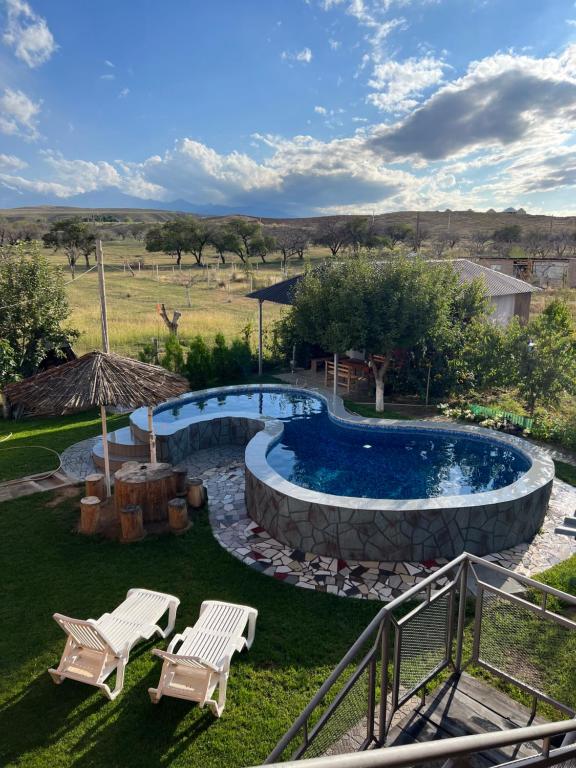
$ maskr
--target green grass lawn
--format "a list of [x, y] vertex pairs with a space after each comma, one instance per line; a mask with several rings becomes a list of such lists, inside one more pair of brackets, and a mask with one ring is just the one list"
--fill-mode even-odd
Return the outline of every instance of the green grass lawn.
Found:
[[[77, 500], [71, 498], [53, 506], [53, 494], [40, 494], [0, 504], [0, 560], [3, 565], [3, 582], [0, 600], [0, 658], [3, 669], [0, 679], [0, 766], [144, 767], [161, 765], [229, 768], [260, 764], [380, 606], [372, 603], [319, 594], [286, 585], [246, 567], [223, 550], [212, 537], [206, 514], [184, 537], [162, 536], [129, 546], [104, 540], [82, 538], [71, 530], [78, 516]], [[219, 721], [193, 704], [168, 698], [152, 706], [146, 690], [157, 683], [161, 664], [149, 652], [154, 645], [166, 648], [168, 641], [154, 640], [135, 649], [127, 668], [124, 692], [112, 703], [94, 688], [68, 680], [56, 687], [45, 670], [58, 662], [66, 638], [51, 617], [55, 611], [82, 618], [95, 617], [115, 607], [133, 585], [175, 593], [181, 600], [176, 631], [194, 623], [203, 599], [218, 599], [252, 605], [259, 611], [255, 643], [249, 652], [234, 657], [225, 712]]]
[[351, 400], [345, 399], [344, 404], [346, 409], [351, 412], [367, 418], [391, 419], [408, 420], [412, 419], [413, 417], [400, 411], [396, 411], [385, 406], [385, 412], [380, 412], [376, 411], [375, 407], [371, 405], [355, 402]]
[[[95, 411], [62, 417], [35, 419], [25, 419], [17, 421], [0, 419], [0, 482], [57, 468], [59, 459], [53, 454], [35, 446], [45, 446], [61, 453], [66, 447], [84, 439], [101, 434], [101, 423], [99, 413]], [[108, 417], [108, 429], [112, 431], [126, 425], [129, 417], [115, 414]]]
[[555, 461], [556, 476], [561, 480], [571, 485], [576, 486], [576, 467], [570, 464], [560, 461]]

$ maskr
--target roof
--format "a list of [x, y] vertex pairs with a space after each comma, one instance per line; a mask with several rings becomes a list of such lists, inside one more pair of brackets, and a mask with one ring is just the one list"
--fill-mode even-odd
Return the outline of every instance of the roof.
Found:
[[[495, 297], [536, 292], [541, 290], [526, 282], [465, 259], [455, 259], [453, 260], [430, 260], [430, 264], [443, 264], [450, 263], [463, 283], [470, 282], [476, 278], [480, 278], [485, 280], [489, 297]], [[279, 304], [291, 305], [295, 288], [304, 275], [299, 275], [251, 293], [247, 297], [264, 301], [268, 301]]]
[[186, 379], [161, 367], [113, 354], [94, 351], [76, 359], [6, 386], [3, 393], [11, 408], [29, 415], [58, 415], [85, 410], [99, 405], [118, 406], [129, 408], [158, 404], [189, 390], [189, 385]]

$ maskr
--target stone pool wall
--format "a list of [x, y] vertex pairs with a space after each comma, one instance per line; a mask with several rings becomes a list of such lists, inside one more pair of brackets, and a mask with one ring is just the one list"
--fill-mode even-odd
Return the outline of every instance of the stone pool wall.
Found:
[[[468, 506], [471, 497], [462, 497], [462, 507], [442, 508], [441, 499], [428, 500], [426, 509], [402, 508], [402, 501], [395, 510], [369, 509], [362, 503], [370, 500], [358, 499], [358, 508], [333, 506], [289, 495], [258, 478], [246, 467], [246, 504], [249, 515], [279, 541], [297, 549], [327, 556], [363, 561], [402, 560], [423, 562], [439, 558], [451, 559], [464, 551], [480, 556], [505, 549], [530, 540], [540, 529], [544, 520], [552, 488], [552, 480], [521, 498], [507, 499], [504, 492], [501, 500], [486, 505]], [[414, 501], [407, 501], [404, 507], [414, 507]], [[431, 504], [437, 501], [439, 506], [431, 509]]]
[[224, 417], [212, 417], [193, 423], [169, 435], [157, 435], [157, 455], [159, 461], [177, 464], [189, 457], [194, 451], [223, 445], [236, 445], [245, 446], [258, 432], [264, 428], [264, 421], [253, 418], [236, 416]]

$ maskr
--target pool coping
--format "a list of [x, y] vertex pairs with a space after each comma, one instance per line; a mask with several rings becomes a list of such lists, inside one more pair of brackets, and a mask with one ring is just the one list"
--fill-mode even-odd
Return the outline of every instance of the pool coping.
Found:
[[[341, 496], [304, 488], [284, 479], [267, 461], [267, 452], [281, 437], [284, 427], [281, 421], [272, 417], [258, 416], [245, 411], [227, 411], [223, 413], [200, 415], [179, 420], [169, 424], [154, 425], [157, 439], [168, 438], [193, 424], [225, 418], [255, 421], [263, 424], [263, 429], [250, 439], [245, 448], [245, 466], [255, 478], [275, 491], [304, 503], [358, 510], [406, 512], [441, 509], [457, 509], [463, 507], [480, 507], [520, 500], [552, 482], [555, 475], [554, 462], [539, 448], [521, 438], [474, 425], [446, 424], [417, 420], [380, 419], [364, 417], [348, 412], [341, 397], [337, 395], [328, 396], [316, 389], [309, 387], [299, 387], [288, 384], [249, 384], [217, 387], [186, 393], [159, 406], [164, 410], [192, 396], [196, 399], [234, 392], [294, 391], [313, 395], [325, 403], [330, 419], [344, 425], [404, 431], [408, 429], [451, 432], [471, 435], [509, 445], [524, 454], [531, 463], [530, 468], [515, 482], [500, 489], [473, 494], [407, 499], [387, 499]], [[147, 408], [139, 408], [131, 414], [130, 421], [136, 432], [147, 433]]]

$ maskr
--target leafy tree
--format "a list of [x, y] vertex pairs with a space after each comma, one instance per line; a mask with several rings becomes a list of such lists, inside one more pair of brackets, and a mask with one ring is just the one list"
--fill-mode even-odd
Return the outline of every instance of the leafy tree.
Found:
[[15, 353], [8, 341], [0, 338], [0, 388], [4, 385], [18, 379], [18, 373]]
[[384, 410], [384, 387], [388, 370], [399, 350], [409, 350], [441, 330], [450, 320], [453, 303], [452, 298], [458, 282], [452, 267], [426, 264], [423, 260], [398, 257], [385, 262], [371, 262], [361, 258], [338, 264], [327, 264], [322, 268], [308, 272], [297, 288], [293, 305], [290, 311], [292, 327], [300, 338], [310, 343], [320, 344], [324, 349], [340, 353], [352, 348], [365, 350], [370, 359], [376, 386], [376, 411]]
[[[177, 265], [181, 265], [182, 254], [186, 252], [191, 252], [191, 247], [196, 224], [195, 220], [191, 217], [179, 217], [179, 218], [167, 221], [161, 225], [151, 228], [146, 234], [145, 242], [146, 250], [150, 252], [163, 252], [172, 255], [176, 255], [176, 261]], [[202, 249], [199, 250], [201, 255]]]
[[73, 277], [75, 276], [75, 269], [77, 261], [81, 255], [85, 258], [86, 266], [90, 267], [90, 256], [95, 250], [95, 236], [91, 230], [89, 224], [78, 218], [72, 218], [53, 222], [50, 230], [42, 238], [45, 246], [51, 248], [55, 251], [63, 250], [66, 255]]
[[236, 249], [238, 243], [236, 235], [231, 232], [223, 225], [212, 227], [210, 239], [210, 243], [217, 253], [222, 264], [226, 263], [225, 253], [236, 253]]
[[297, 227], [289, 226], [281, 226], [270, 229], [269, 236], [273, 237], [276, 249], [280, 252], [283, 267], [285, 268], [289, 259], [294, 256], [303, 259], [304, 253], [308, 245], [308, 236], [305, 230]]
[[409, 225], [403, 224], [391, 224], [383, 228], [383, 234], [389, 241], [392, 249], [394, 248], [400, 243], [404, 242], [413, 235], [413, 229]]
[[164, 355], [162, 359], [162, 366], [168, 370], [177, 373], [183, 373], [185, 366], [184, 348], [175, 334], [169, 334], [165, 344], [165, 348]]
[[529, 413], [533, 414], [538, 405], [558, 405], [564, 393], [576, 394], [576, 328], [567, 303], [554, 299], [541, 314], [524, 326], [517, 323], [510, 328], [513, 357], [516, 363], [516, 379], [518, 387], [525, 399]]
[[213, 372], [211, 351], [202, 336], [197, 335], [191, 340], [186, 360], [185, 374], [188, 379], [193, 390], [202, 389], [206, 388], [210, 383], [213, 377]]
[[77, 332], [62, 326], [70, 314], [61, 271], [52, 267], [46, 257], [40, 253], [38, 246], [33, 243], [21, 243], [4, 249], [0, 261], [0, 338], [3, 344], [2, 356], [5, 379], [33, 375], [50, 350], [59, 351], [78, 336]]
[[226, 226], [228, 250], [236, 254], [245, 265], [251, 256], [258, 256], [265, 264], [267, 254], [275, 248], [274, 239], [268, 235], [263, 234], [260, 222], [245, 219], [236, 218], [229, 221]]
[[343, 222], [337, 218], [328, 218], [320, 220], [314, 240], [316, 244], [328, 247], [333, 257], [336, 256], [341, 249], [346, 245], [347, 239], [347, 234]]

